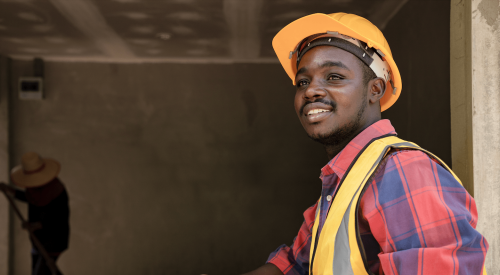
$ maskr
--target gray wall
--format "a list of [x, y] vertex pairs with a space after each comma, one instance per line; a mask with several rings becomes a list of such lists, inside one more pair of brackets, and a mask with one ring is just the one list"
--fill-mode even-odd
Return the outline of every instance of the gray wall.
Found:
[[[36, 150], [44, 156], [58, 159], [62, 164], [61, 178], [69, 190], [72, 226], [70, 249], [61, 258], [61, 269], [68, 274], [219, 274], [249, 270], [264, 263], [269, 253], [282, 243], [291, 243], [302, 221], [302, 212], [315, 202], [320, 192], [319, 171], [327, 160], [322, 148], [307, 138], [293, 110], [293, 85], [278, 64], [260, 65], [222, 65], [136, 64], [46, 63], [46, 99], [42, 101], [21, 101], [12, 96], [12, 140], [14, 163], [18, 162], [21, 154], [29, 150]], [[15, 231], [14, 274], [28, 274], [29, 246], [26, 233], [16, 224]], [[31, 62], [14, 61], [13, 77], [31, 74]]]
[[[471, 96], [472, 100], [472, 120], [466, 123], [471, 123], [473, 131], [473, 161], [474, 189], [478, 212], [478, 230], [483, 233], [489, 244], [489, 249], [485, 266], [489, 275], [500, 275], [500, 269], [500, 198], [500, 186], [498, 182], [500, 175], [500, 50], [500, 2], [493, 0], [471, 0], [471, 10], [463, 10], [468, 13], [465, 17], [471, 19], [471, 36], [467, 34], [464, 39], [471, 42], [471, 68], [472, 74], [466, 76], [472, 84]], [[454, 71], [455, 77], [458, 72]]]
[[[8, 77], [9, 79], [9, 61], [5, 56], [0, 56], [0, 182], [9, 183], [9, 155], [10, 151], [9, 140], [9, 110], [8, 106], [9, 84]], [[9, 202], [4, 198], [4, 194], [0, 193], [0, 219], [0, 275], [7, 275], [9, 271], [10, 249], [11, 242], [10, 239], [10, 225]]]
[[[60, 260], [61, 269], [68, 274], [223, 274], [243, 272], [263, 264], [269, 253], [282, 243], [291, 243], [302, 221], [302, 212], [318, 198], [321, 186], [318, 177], [321, 167], [328, 162], [322, 148], [307, 138], [295, 115], [292, 104], [294, 88], [279, 64], [131, 64], [59, 63], [47, 62], [46, 67], [46, 99], [42, 101], [19, 101], [11, 94], [11, 120], [13, 163], [18, 163], [21, 154], [29, 150], [37, 150], [44, 156], [57, 158], [62, 164], [61, 178], [66, 184], [70, 197], [72, 235], [69, 249]], [[427, 5], [411, 0], [384, 30], [402, 74], [404, 87], [400, 100], [383, 116], [391, 119], [401, 137], [414, 141], [442, 157], [445, 162], [450, 163], [449, 102], [449, 6], [447, 1], [424, 1]], [[29, 274], [29, 245], [26, 234], [16, 222], [14, 229], [14, 274]], [[21, 75], [31, 75], [31, 62], [15, 61], [12, 68], [13, 82]]]

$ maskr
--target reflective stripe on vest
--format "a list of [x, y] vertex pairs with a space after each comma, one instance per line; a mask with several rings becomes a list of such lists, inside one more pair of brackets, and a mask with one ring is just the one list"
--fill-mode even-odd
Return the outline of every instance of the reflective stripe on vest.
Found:
[[[361, 195], [366, 184], [390, 149], [413, 149], [422, 151], [437, 161], [454, 176], [457, 181], [461, 184], [458, 178], [448, 166], [433, 154], [413, 143], [407, 142], [392, 135], [380, 137], [371, 141], [361, 150], [353, 161], [340, 182], [338, 190], [331, 204], [327, 217], [320, 235], [316, 236], [319, 225], [319, 211], [317, 211], [312, 233], [311, 241], [309, 275], [364, 275], [373, 274], [369, 271], [366, 261], [362, 256], [360, 249], [362, 245], [358, 235], [356, 219]], [[486, 275], [484, 268], [482, 273]]]

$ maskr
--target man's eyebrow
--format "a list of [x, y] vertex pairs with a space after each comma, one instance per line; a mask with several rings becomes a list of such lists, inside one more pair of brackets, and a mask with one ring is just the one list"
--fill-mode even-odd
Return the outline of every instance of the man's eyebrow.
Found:
[[330, 67], [339, 67], [348, 70], [350, 70], [345, 64], [339, 61], [326, 61], [320, 66], [321, 68]]
[[303, 67], [297, 71], [296, 75], [297, 75], [307, 72], [307, 68], [305, 67]]
[[[343, 63], [339, 61], [327, 61], [320, 65], [321, 68], [330, 67], [337, 67], [345, 69], [350, 71], [350, 69]], [[307, 67], [303, 67], [297, 71], [296, 76], [303, 73], [307, 72]]]

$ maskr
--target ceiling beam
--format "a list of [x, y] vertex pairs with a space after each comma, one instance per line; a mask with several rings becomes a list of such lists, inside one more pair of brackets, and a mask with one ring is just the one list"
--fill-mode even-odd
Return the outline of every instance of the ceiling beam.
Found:
[[230, 32], [230, 48], [232, 57], [236, 59], [254, 59], [259, 57], [260, 51], [260, 35], [259, 31], [260, 23], [260, 17], [262, 13], [263, 0], [224, 0], [224, 13]]
[[[248, 59], [239, 59], [231, 57], [156, 57], [147, 57], [119, 58], [113, 58], [105, 56], [71, 56], [49, 55], [44, 55], [43, 57], [44, 61], [51, 62], [84, 62], [107, 63], [133, 64], [138, 63], [159, 63], [182, 64], [237, 64], [241, 63], [260, 64], [279, 64], [279, 60], [274, 57], [263, 57]], [[9, 55], [9, 57], [15, 60], [32, 61], [34, 56], [30, 55]]]
[[134, 56], [133, 52], [129, 49], [125, 42], [117, 35], [113, 29], [109, 26], [97, 7], [93, 4], [91, 0], [50, 0], [53, 6], [57, 8], [61, 14], [77, 28], [95, 43], [99, 50], [107, 56], [114, 58], [133, 58]]
[[387, 24], [399, 11], [409, 0], [382, 0], [377, 6], [375, 10], [367, 19], [369, 20], [381, 30], [385, 29]]

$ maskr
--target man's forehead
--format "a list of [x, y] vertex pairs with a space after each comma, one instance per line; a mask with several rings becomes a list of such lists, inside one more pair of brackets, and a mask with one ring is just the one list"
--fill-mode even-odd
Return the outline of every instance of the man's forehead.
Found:
[[333, 46], [319, 46], [304, 55], [304, 57], [299, 64], [298, 70], [296, 75], [306, 72], [310, 67], [326, 68], [329, 67], [338, 67], [343, 69], [350, 70], [349, 63], [356, 61], [356, 57], [352, 54], [348, 52]]
[[[340, 61], [326, 60], [325, 59], [322, 63], [318, 64], [317, 64], [319, 68], [325, 68], [336, 67], [351, 71], [347, 65]], [[304, 73], [308, 71], [308, 67], [307, 66], [303, 66], [297, 71], [297, 75]]]

